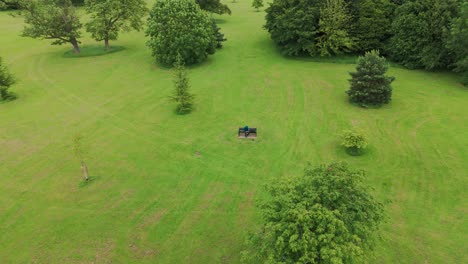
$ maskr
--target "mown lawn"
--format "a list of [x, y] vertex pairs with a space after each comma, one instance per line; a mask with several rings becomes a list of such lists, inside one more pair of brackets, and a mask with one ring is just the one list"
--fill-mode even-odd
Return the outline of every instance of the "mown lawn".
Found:
[[[23, 19], [0, 12], [0, 53], [19, 80], [12, 90], [20, 96], [16, 101], [0, 104], [0, 263], [238, 263], [246, 233], [260, 223], [254, 201], [264, 195], [263, 183], [278, 177], [300, 173], [307, 162], [317, 164], [341, 159], [368, 172], [368, 181], [380, 199], [392, 201], [387, 207], [388, 219], [376, 250], [376, 263], [467, 263], [467, 201], [468, 141], [467, 128], [468, 92], [454, 75], [392, 68], [390, 74], [396, 77], [392, 103], [380, 109], [362, 109], [349, 104], [344, 93], [353, 64], [319, 62], [282, 57], [262, 28], [264, 12], [255, 12], [248, 1], [230, 4], [234, 15], [219, 17], [220, 26], [228, 39], [224, 47], [207, 61], [190, 69], [192, 90], [196, 95], [196, 109], [191, 115], [177, 116], [168, 97], [172, 90], [172, 72], [153, 63], [142, 32], [124, 33], [114, 45], [125, 49], [105, 55], [74, 58], [69, 56], [70, 46], [50, 46], [49, 42], [19, 37]], [[339, 146], [337, 134], [351, 126], [365, 130], [370, 139], [371, 149], [362, 157], [349, 157]], [[83, 133], [90, 148], [89, 168], [94, 181], [82, 187], [79, 163], [72, 155], [71, 142], [75, 133]], [[259, 128], [258, 141], [241, 141], [236, 138], [237, 128], [246, 124]], [[97, 44], [85, 34], [83, 47], [94, 51]]]

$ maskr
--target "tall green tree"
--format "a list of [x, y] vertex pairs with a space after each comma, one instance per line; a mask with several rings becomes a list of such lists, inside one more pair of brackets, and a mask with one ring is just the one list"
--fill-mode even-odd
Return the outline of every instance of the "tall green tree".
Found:
[[221, 0], [195, 0], [198, 5], [199, 5], [201, 9], [209, 12], [218, 14], [222, 15], [223, 14], [227, 14], [231, 15], [231, 11], [229, 7], [225, 4], [223, 4], [219, 1]]
[[287, 55], [295, 55], [306, 54], [313, 55], [317, 53], [316, 46], [316, 32], [318, 28], [320, 9], [319, 1], [315, 0], [274, 0], [266, 10], [266, 22], [265, 27], [270, 34], [272, 39], [280, 48], [282, 52]]
[[23, 1], [22, 7], [25, 11], [25, 21], [26, 25], [23, 31], [22, 35], [28, 37], [44, 39], [53, 39], [52, 45], [61, 45], [67, 43], [72, 44], [75, 54], [80, 52], [78, 39], [80, 38], [81, 34], [80, 30], [82, 26], [75, 8], [70, 0], [42, 0], [38, 1], [32, 0]]
[[390, 51], [393, 59], [407, 67], [412, 68], [424, 68], [429, 69], [444, 68], [453, 63], [454, 58], [447, 47], [447, 42], [449, 37], [450, 27], [453, 20], [458, 14], [459, 3], [458, 0], [414, 0], [412, 1], [407, 1], [396, 9], [396, 15], [392, 24], [392, 28], [394, 35], [391, 40]]
[[174, 65], [174, 93], [172, 97], [171, 95], [172, 100], [176, 102], [177, 106], [176, 110], [178, 114], [187, 114], [192, 110], [193, 104], [194, 95], [189, 92], [190, 87], [189, 82], [188, 73], [184, 65], [183, 59], [179, 54]]
[[315, 167], [307, 166], [303, 175], [277, 180], [268, 186], [267, 190], [270, 196], [261, 203], [262, 225], [260, 231], [251, 236], [249, 240], [248, 249], [243, 255], [245, 262], [260, 263], [363, 263], [374, 244], [375, 236], [384, 217], [384, 206], [372, 196], [370, 188], [363, 183], [365, 172], [351, 169], [344, 163], [334, 163]]
[[86, 0], [86, 9], [92, 19], [86, 24], [87, 31], [90, 32], [93, 38], [98, 41], [104, 41], [106, 50], [109, 48], [109, 40], [116, 40], [120, 31], [129, 31], [133, 29], [139, 31], [143, 25], [142, 19], [148, 10], [146, 7], [146, 2], [143, 0]]
[[356, 72], [351, 72], [350, 86], [350, 90], [347, 91], [351, 102], [365, 106], [366, 105], [374, 105], [378, 106], [390, 102], [392, 94], [392, 90], [391, 83], [396, 79], [393, 77], [385, 76], [388, 69], [388, 64], [385, 58], [380, 56], [379, 52], [375, 50], [365, 53], [365, 55], [358, 58], [358, 64], [356, 68]]
[[150, 12], [148, 20], [146, 34], [149, 38], [147, 44], [156, 60], [163, 64], [170, 65], [174, 64], [178, 55], [182, 56], [183, 61], [187, 64], [191, 64], [200, 62], [206, 59], [210, 54], [214, 54], [218, 45], [217, 37], [210, 17], [204, 12], [200, 8], [194, 1], [180, 0], [158, 0]]
[[4, 63], [2, 58], [0, 56], [0, 100], [7, 100], [12, 98], [12, 96], [9, 91], [9, 89], [15, 82], [15, 80], [12, 74], [8, 71], [7, 67]]
[[468, 86], [468, 2], [465, 1], [462, 5], [461, 8], [460, 16], [454, 19], [452, 23], [449, 40], [447, 46], [451, 53], [454, 57], [455, 64], [452, 66], [455, 66], [454, 71], [462, 73], [463, 77], [463, 84]]
[[357, 40], [356, 47], [358, 51], [363, 52], [375, 49], [380, 50], [384, 50], [389, 39], [392, 35], [392, 31], [391, 24], [396, 5], [389, 0], [355, 0], [352, 4], [353, 15], [355, 18], [352, 34]]
[[353, 49], [355, 42], [349, 33], [351, 22], [352, 20], [348, 10], [347, 3], [343, 0], [325, 0], [323, 7], [321, 7], [320, 12], [319, 26], [317, 42], [317, 49], [321, 56], [338, 55], [344, 53], [349, 52]]

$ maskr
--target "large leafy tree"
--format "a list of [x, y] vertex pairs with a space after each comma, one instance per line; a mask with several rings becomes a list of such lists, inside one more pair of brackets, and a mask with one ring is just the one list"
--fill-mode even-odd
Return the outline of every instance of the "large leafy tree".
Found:
[[33, 1], [28, 0], [22, 3], [22, 7], [25, 11], [25, 21], [26, 25], [22, 35], [34, 38], [46, 39], [50, 39], [54, 40], [53, 45], [61, 45], [67, 43], [72, 44], [75, 54], [80, 52], [78, 39], [79, 39], [81, 35], [80, 30], [82, 26], [75, 8], [70, 0], [47, 0]]
[[249, 250], [243, 253], [246, 261], [256, 263], [362, 263], [373, 246], [376, 231], [384, 218], [384, 206], [371, 195], [370, 188], [363, 183], [365, 174], [361, 171], [353, 170], [343, 163], [333, 163], [316, 167], [308, 166], [303, 175], [280, 180], [268, 186], [270, 198], [265, 200], [260, 206], [263, 220], [261, 230], [250, 238]]
[[291, 55], [309, 54], [313, 55], [317, 53], [315, 40], [318, 27], [320, 10], [319, 0], [274, 0], [266, 10], [266, 23], [265, 27], [270, 34], [272, 39], [280, 48], [284, 54]]
[[325, 0], [324, 6], [320, 10], [319, 28], [318, 32], [319, 34], [317, 40], [317, 49], [321, 56], [332, 55], [336, 55], [348, 52], [352, 50], [354, 46], [354, 41], [349, 33], [351, 21], [351, 17], [347, 7], [347, 3], [343, 0]]
[[104, 40], [105, 48], [109, 49], [109, 40], [116, 40], [120, 31], [128, 31], [132, 29], [139, 31], [143, 26], [142, 19], [147, 11], [146, 2], [142, 0], [86, 0], [86, 9], [89, 14], [90, 12], [91, 20], [86, 25], [87, 31], [91, 33], [93, 38], [98, 41]]
[[8, 70], [1, 57], [0, 58], [0, 100], [7, 100], [12, 98], [12, 96], [9, 91], [10, 86], [14, 84], [15, 80], [13, 76]]
[[396, 9], [396, 16], [392, 24], [394, 35], [391, 40], [390, 51], [394, 60], [401, 63], [405, 66], [412, 68], [423, 68], [430, 69], [446, 67], [451, 64], [454, 59], [446, 45], [449, 35], [451, 23], [458, 13], [459, 4], [458, 0], [415, 0], [413, 1], [407, 1]]
[[396, 5], [389, 0], [354, 0], [352, 3], [352, 12], [355, 19], [354, 24], [353, 33], [352, 31], [353, 36], [357, 38], [357, 42], [356, 49], [361, 52], [372, 50], [374, 49], [383, 50], [388, 40], [391, 36], [391, 26], [393, 15]]
[[158, 0], [150, 12], [146, 33], [149, 38], [147, 43], [157, 61], [163, 64], [169, 65], [173, 65], [179, 53], [182, 57], [183, 61], [188, 64], [198, 63], [206, 59], [209, 54], [214, 54], [218, 43], [215, 31], [211, 20], [207, 14], [201, 10], [199, 6], [194, 1], [180, 0]]
[[468, 86], [468, 2], [464, 2], [461, 8], [460, 16], [454, 19], [451, 30], [449, 40], [447, 46], [453, 55], [455, 60], [455, 71], [463, 73], [463, 83]]
[[392, 94], [392, 89], [391, 84], [395, 78], [386, 75], [388, 68], [388, 64], [385, 58], [380, 56], [379, 51], [373, 50], [358, 58], [358, 64], [356, 68], [356, 72], [351, 72], [350, 74], [352, 78], [349, 80], [351, 86], [347, 93], [349, 95], [351, 102], [363, 105], [382, 105], [390, 102]]
[[231, 14], [231, 11], [227, 5], [220, 2], [220, 0], [195, 0], [198, 5], [199, 5], [201, 9], [212, 13], [220, 14]]

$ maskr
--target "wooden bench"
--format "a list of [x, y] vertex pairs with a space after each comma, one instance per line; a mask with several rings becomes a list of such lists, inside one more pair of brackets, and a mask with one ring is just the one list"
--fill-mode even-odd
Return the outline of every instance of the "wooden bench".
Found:
[[248, 131], [244, 131], [244, 128], [242, 127], [240, 127], [238, 131], [238, 138], [257, 138], [257, 128], [249, 128]]

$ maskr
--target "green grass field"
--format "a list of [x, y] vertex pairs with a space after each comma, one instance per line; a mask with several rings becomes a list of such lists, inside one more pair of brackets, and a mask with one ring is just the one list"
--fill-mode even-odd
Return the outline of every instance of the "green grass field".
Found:
[[[168, 98], [172, 91], [172, 72], [155, 64], [146, 46], [144, 32], [124, 33], [113, 45], [125, 48], [105, 55], [74, 58], [67, 53], [72, 46], [50, 46], [50, 42], [20, 37], [23, 19], [0, 12], [0, 52], [19, 81], [12, 89], [19, 97], [16, 101], [0, 104], [0, 263], [238, 263], [246, 233], [260, 223], [254, 202], [265, 194], [263, 183], [279, 177], [301, 173], [307, 161], [316, 164], [344, 159], [354, 168], [364, 168], [368, 173], [368, 182], [381, 200], [392, 200], [387, 207], [388, 220], [382, 229], [382, 238], [376, 249], [376, 263], [468, 263], [466, 211], [467, 207], [468, 138], [467, 131], [468, 90], [460, 85], [456, 75], [391, 68], [390, 74], [395, 76], [393, 102], [380, 109], [363, 109], [347, 103], [348, 74], [356, 65], [282, 57], [263, 28], [264, 12], [255, 12], [248, 1], [230, 4], [234, 15], [219, 17], [220, 26], [228, 39], [223, 48], [205, 62], [190, 69], [192, 90], [196, 95], [196, 110], [189, 115], [179, 116], [174, 113], [175, 106]], [[349, 157], [339, 145], [337, 134], [350, 127], [363, 128], [370, 140], [370, 150], [362, 157]], [[82, 132], [90, 149], [89, 169], [94, 181], [84, 187], [81, 183], [80, 167], [71, 150], [72, 137]], [[259, 139], [255, 141], [237, 140], [237, 128], [246, 124], [259, 128]], [[98, 45], [84, 33], [83, 47], [91, 51]]]

